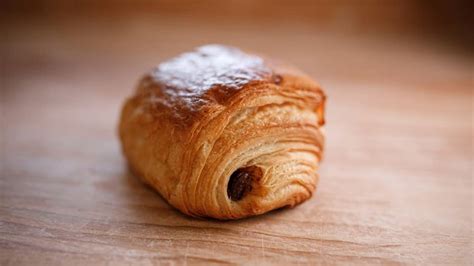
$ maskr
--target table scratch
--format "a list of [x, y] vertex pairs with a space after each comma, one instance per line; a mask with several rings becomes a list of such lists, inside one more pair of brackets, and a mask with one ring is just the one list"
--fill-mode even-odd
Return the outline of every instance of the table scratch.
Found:
[[184, 265], [187, 265], [187, 260], [189, 248], [189, 243], [187, 240], [186, 242], [185, 257], [184, 255], [185, 259]]

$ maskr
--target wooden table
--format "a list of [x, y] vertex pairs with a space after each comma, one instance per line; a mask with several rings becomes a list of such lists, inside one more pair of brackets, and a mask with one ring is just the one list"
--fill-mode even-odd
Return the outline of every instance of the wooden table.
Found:
[[[402, 36], [346, 36], [297, 25], [239, 24], [218, 24], [161, 18], [144, 18], [124, 22], [90, 21], [56, 23], [52, 21], [20, 22], [2, 25], [2, 31], [9, 37], [1, 42], [2, 57], [1, 110], [0, 265], [114, 264], [216, 264], [225, 263], [324, 264], [328, 263], [413, 264], [473, 264], [472, 97], [473, 57], [436, 39]], [[329, 95], [327, 110], [327, 149], [317, 193], [312, 199], [293, 209], [279, 210], [254, 218], [225, 222], [189, 218], [174, 210], [156, 193], [139, 182], [127, 169], [119, 147], [116, 131], [119, 110], [124, 98], [130, 94], [139, 76], [159, 61], [200, 44], [216, 42], [234, 45], [268, 54], [294, 63], [319, 80]]]

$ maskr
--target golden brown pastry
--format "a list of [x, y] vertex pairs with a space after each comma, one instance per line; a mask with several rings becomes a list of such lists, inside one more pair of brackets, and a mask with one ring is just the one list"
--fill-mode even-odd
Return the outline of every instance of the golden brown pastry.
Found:
[[316, 188], [318, 180], [317, 169], [322, 155], [324, 139], [323, 133], [325, 96], [317, 83], [296, 69], [229, 47], [217, 45], [206, 45], [162, 63], [141, 80], [134, 95], [126, 101], [122, 111], [119, 129], [124, 153], [133, 171], [156, 190], [172, 205], [188, 215], [226, 219], [234, 219], [260, 214], [285, 206], [294, 206], [311, 197]]

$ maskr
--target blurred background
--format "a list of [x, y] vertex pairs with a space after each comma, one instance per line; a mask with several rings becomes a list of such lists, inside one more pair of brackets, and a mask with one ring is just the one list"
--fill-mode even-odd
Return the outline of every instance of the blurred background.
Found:
[[48, 69], [65, 63], [70, 73], [83, 62], [103, 65], [102, 71], [112, 74], [120, 69], [130, 74], [127, 80], [131, 80], [146, 69], [163, 59], [204, 43], [220, 43], [233, 45], [279, 57], [299, 65], [318, 78], [333, 75], [343, 79], [352, 76], [367, 76], [371, 79], [378, 78], [404, 78], [431, 75], [435, 64], [428, 62], [439, 58], [448, 55], [453, 61], [456, 56], [465, 61], [472, 59], [473, 36], [473, 1], [371, 0], [350, 1], [302, 0], [289, 1], [281, 0], [206, 0], [202, 1], [144, 0], [90, 0], [78, 1], [66, 0], [12, 1], [8, 0], [1, 3], [2, 60], [7, 66], [7, 77], [12, 77], [30, 69]]
[[233, 23], [237, 24], [250, 23], [272, 22], [277, 25], [292, 23], [307, 24], [320, 30], [333, 30], [348, 33], [402, 33], [421, 34], [432, 33], [448, 38], [466, 40], [472, 37], [472, 1], [463, 0], [457, 1], [436, 0], [432, 1], [414, 0], [387, 0], [383, 1], [367, 0], [352, 1], [346, 0], [336, 0], [332, 1], [322, 0], [298, 0], [294, 1], [280, 0], [222, 0], [204, 0], [200, 1], [184, 0], [180, 1], [164, 0], [105, 0], [95, 1], [91, 0], [77, 1], [68, 0], [10, 1], [2, 1], [2, 16], [3, 20], [18, 19], [30, 21], [43, 18], [59, 21], [66, 20], [89, 20], [93, 19], [113, 21], [133, 20], [139, 18], [146, 18], [156, 21], [167, 18], [182, 19], [213, 23]]

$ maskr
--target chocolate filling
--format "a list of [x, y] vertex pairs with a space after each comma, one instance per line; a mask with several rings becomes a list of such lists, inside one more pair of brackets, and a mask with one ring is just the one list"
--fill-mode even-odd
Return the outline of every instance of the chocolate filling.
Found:
[[240, 200], [252, 190], [252, 182], [253, 180], [251, 172], [250, 172], [245, 169], [237, 169], [231, 176], [228, 183], [227, 192], [228, 196], [231, 200], [236, 201]]

